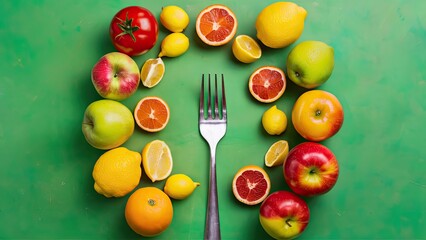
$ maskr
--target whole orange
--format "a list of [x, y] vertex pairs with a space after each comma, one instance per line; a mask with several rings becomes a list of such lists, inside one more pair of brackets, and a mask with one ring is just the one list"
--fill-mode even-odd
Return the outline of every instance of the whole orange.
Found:
[[155, 187], [145, 187], [137, 190], [129, 197], [125, 209], [125, 218], [130, 228], [137, 233], [146, 237], [154, 236], [159, 234], [166, 230], [172, 221], [173, 215], [173, 207], [170, 198], [161, 190]]

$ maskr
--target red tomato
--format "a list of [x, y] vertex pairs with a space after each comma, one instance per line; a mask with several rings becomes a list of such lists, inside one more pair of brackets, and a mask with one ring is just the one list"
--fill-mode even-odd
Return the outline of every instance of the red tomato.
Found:
[[119, 11], [113, 18], [110, 24], [110, 36], [114, 45], [117, 50], [130, 56], [142, 55], [152, 48], [153, 48], [158, 38], [158, 24], [154, 15], [148, 10], [142, 7], [136, 6], [129, 6]]

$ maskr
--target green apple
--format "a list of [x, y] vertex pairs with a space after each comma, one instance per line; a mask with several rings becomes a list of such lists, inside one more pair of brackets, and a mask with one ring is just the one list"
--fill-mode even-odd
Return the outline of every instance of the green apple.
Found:
[[82, 124], [82, 131], [88, 143], [96, 148], [105, 150], [114, 148], [119, 146], [128, 140], [133, 133], [134, 129], [134, 121], [132, 113], [125, 105], [116, 101], [103, 99], [105, 100], [99, 100], [92, 103], [86, 108]]
[[334, 49], [325, 43], [320, 41], [304, 41], [295, 46], [290, 52], [287, 58], [287, 74], [291, 81], [300, 86], [309, 89], [311, 89], [319, 86], [327, 81], [331, 75], [334, 67]]

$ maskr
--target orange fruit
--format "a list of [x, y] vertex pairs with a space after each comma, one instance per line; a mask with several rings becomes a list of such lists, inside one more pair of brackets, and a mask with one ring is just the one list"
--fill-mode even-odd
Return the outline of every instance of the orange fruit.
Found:
[[270, 191], [271, 186], [270, 179], [268, 175], [261, 167], [254, 165], [249, 165], [242, 168], [235, 174], [232, 185], [233, 193], [236, 198], [241, 202], [248, 205], [255, 205], [261, 203], [268, 195]]
[[229, 42], [234, 36], [236, 32], [238, 24], [237, 19], [234, 13], [227, 7], [223, 5], [215, 4], [207, 7], [199, 13], [196, 22], [196, 30], [197, 34], [202, 41], [207, 44], [213, 46], [220, 46], [225, 44]]
[[168, 106], [166, 102], [162, 99], [158, 97], [153, 96], [149, 96], [140, 100], [135, 108], [134, 113], [134, 117], [136, 122], [139, 127], [146, 131], [151, 132], [156, 132], [160, 131], [165, 128], [169, 120], [170, 115], [170, 111]]
[[273, 102], [280, 98], [283, 94], [286, 88], [286, 79], [283, 70], [273, 66], [264, 66], [255, 70], [251, 75], [249, 79], [249, 89], [252, 96], [259, 101], [264, 103], [268, 103]]
[[137, 233], [146, 237], [156, 236], [166, 230], [172, 221], [173, 215], [173, 207], [170, 198], [161, 190], [155, 187], [145, 187], [137, 190], [130, 195], [125, 207], [125, 218], [130, 228]]

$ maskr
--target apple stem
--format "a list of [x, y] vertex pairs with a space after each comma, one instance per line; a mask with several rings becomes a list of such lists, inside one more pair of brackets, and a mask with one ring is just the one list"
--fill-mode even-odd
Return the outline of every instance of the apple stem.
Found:
[[291, 227], [293, 226], [290, 224], [290, 219], [288, 219], [285, 221], [288, 226]]
[[321, 114], [321, 110], [316, 110], [315, 112], [315, 116], [320, 116]]

